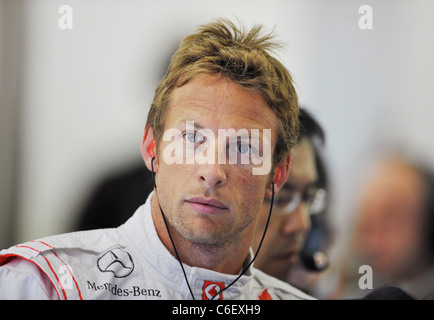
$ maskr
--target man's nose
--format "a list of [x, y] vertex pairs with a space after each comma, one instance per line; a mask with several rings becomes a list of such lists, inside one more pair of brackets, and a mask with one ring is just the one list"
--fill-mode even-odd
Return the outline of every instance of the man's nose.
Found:
[[225, 185], [227, 181], [227, 177], [224, 168], [223, 164], [216, 163], [214, 164], [204, 164], [200, 165], [197, 173], [199, 181], [206, 184], [208, 188], [209, 187], [216, 187]]

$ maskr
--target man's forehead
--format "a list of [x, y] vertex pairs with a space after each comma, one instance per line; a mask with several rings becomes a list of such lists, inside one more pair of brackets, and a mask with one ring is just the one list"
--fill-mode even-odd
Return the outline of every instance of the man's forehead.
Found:
[[167, 112], [166, 123], [173, 125], [188, 121], [195, 121], [195, 125], [205, 127], [209, 127], [209, 121], [212, 120], [214, 124], [219, 124], [223, 127], [233, 126], [236, 129], [249, 126], [251, 128], [266, 129], [275, 129], [277, 121], [276, 116], [265, 100], [262, 95], [255, 91], [246, 89], [231, 80], [210, 75], [201, 75], [191, 80], [186, 84], [173, 90]]

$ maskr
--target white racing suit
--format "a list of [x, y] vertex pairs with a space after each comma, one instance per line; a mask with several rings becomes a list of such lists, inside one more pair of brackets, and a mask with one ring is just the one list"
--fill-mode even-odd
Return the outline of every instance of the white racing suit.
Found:
[[[8, 249], [0, 251], [0, 299], [152, 299], [171, 300], [192, 298], [179, 263], [171, 254], [159, 239], [151, 215], [151, 194], [146, 201], [126, 223], [117, 228], [75, 232], [48, 237], [14, 246]], [[314, 299], [286, 283], [267, 275], [251, 266], [243, 276], [229, 288], [216, 296], [214, 300], [227, 299]], [[211, 270], [184, 265], [184, 269], [195, 298], [205, 300], [212, 298], [221, 289], [229, 285], [237, 276], [219, 273]], [[253, 259], [251, 250], [246, 263]]]

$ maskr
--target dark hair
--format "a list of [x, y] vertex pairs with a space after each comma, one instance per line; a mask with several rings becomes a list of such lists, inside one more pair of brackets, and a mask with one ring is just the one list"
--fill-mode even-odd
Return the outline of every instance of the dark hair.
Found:
[[305, 137], [309, 138], [310, 140], [319, 139], [319, 142], [322, 146], [325, 142], [325, 135], [323, 130], [321, 126], [307, 110], [301, 107], [299, 109], [299, 123], [300, 121], [299, 130], [299, 134], [297, 142], [299, 142]]
[[309, 112], [305, 108], [300, 107], [299, 112], [299, 119], [300, 123], [299, 130], [299, 134], [297, 142], [298, 144], [304, 138], [308, 138], [310, 142], [313, 147], [315, 155], [315, 159], [316, 169], [318, 173], [318, 180], [317, 185], [322, 188], [327, 189], [327, 170], [322, 156], [320, 151], [321, 147], [325, 144], [325, 135], [324, 131], [321, 126]]
[[[309, 139], [314, 151], [316, 169], [318, 174], [318, 179], [316, 183], [317, 187], [325, 190], [329, 194], [327, 168], [320, 150], [325, 145], [325, 133], [321, 126], [311, 114], [304, 108], [300, 106], [299, 113], [299, 120], [300, 124], [299, 129], [298, 143], [305, 138]], [[331, 230], [327, 220], [327, 210], [328, 204], [320, 213], [311, 216], [311, 228], [307, 234], [303, 252], [312, 252], [325, 249], [330, 241]]]

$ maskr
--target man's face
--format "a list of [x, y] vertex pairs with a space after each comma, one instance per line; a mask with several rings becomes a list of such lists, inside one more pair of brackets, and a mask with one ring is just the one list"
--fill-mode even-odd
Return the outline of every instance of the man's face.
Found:
[[[288, 211], [287, 207], [274, 204], [273, 211], [264, 241], [259, 254], [254, 265], [263, 271], [280, 279], [285, 279], [288, 272], [288, 267], [296, 262], [305, 240], [306, 233], [310, 227], [310, 222], [309, 209], [307, 204], [302, 202], [292, 211]], [[293, 149], [293, 158], [289, 175], [286, 183], [277, 195], [290, 194], [296, 191], [302, 192], [314, 187], [317, 179], [317, 174], [314, 151], [308, 139], [304, 137]], [[264, 231], [269, 211], [270, 202], [264, 202], [258, 220], [258, 224], [254, 244], [258, 245]]]
[[[227, 242], [242, 239], [253, 235], [255, 224], [253, 223], [260, 209], [266, 190], [269, 185], [269, 175], [253, 175], [251, 164], [222, 163], [218, 149], [219, 145], [225, 147], [225, 141], [217, 141], [210, 146], [215, 149], [215, 163], [194, 163], [168, 164], [163, 158], [164, 149], [175, 142], [162, 139], [159, 146], [158, 167], [156, 178], [159, 202], [172, 228], [178, 235], [192, 243], [209, 247], [217, 247]], [[203, 139], [195, 134], [199, 128], [211, 130], [217, 138], [219, 129], [245, 129], [249, 132], [253, 129], [271, 129], [271, 150], [273, 150], [276, 142], [276, 117], [261, 95], [253, 91], [249, 91], [228, 79], [209, 75], [199, 75], [183, 86], [175, 89], [172, 93], [165, 120], [165, 131], [172, 128], [182, 136], [173, 138], [193, 142], [195, 150], [203, 144]], [[193, 122], [195, 128], [186, 130], [186, 122]], [[243, 147], [231, 149], [245, 151]]]

